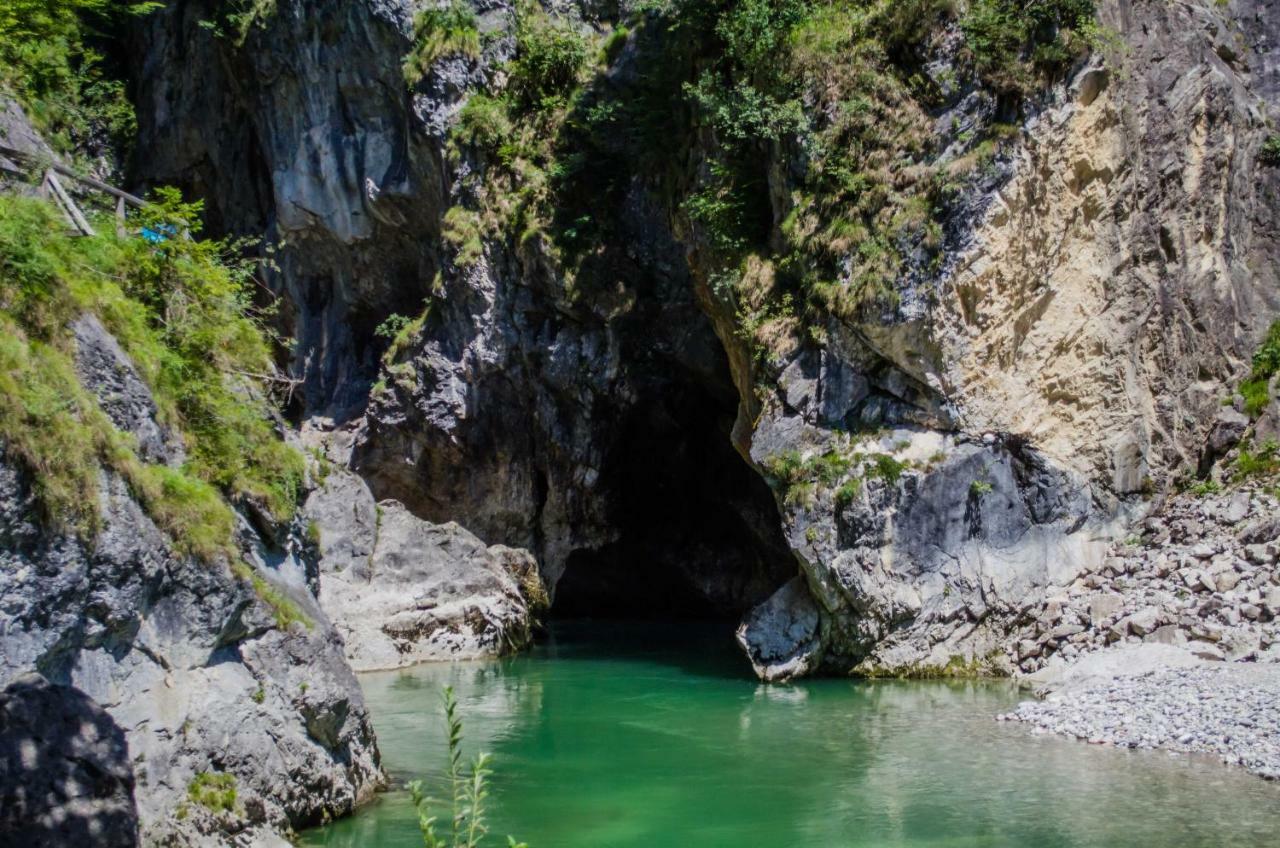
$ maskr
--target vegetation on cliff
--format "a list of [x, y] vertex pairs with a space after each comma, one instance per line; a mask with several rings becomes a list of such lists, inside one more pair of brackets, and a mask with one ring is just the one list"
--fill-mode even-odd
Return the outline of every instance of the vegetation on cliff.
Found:
[[[601, 246], [619, 238], [623, 222], [605, 210], [625, 208], [624, 198], [639, 185], [663, 199], [716, 293], [737, 310], [739, 326], [764, 361], [779, 340], [807, 330], [817, 334], [829, 314], [848, 321], [874, 320], [896, 308], [902, 282], [934, 273], [943, 253], [945, 215], [970, 181], [981, 178], [1014, 127], [1023, 98], [1062, 74], [1100, 39], [1092, 0], [1056, 0], [1034, 4], [979, 0], [960, 7], [945, 0], [746, 0], [734, 3], [658, 0], [643, 4], [634, 18], [603, 31], [548, 17], [536, 3], [521, 3], [516, 14], [514, 57], [492, 74], [489, 89], [470, 96], [451, 135], [452, 157], [482, 166], [464, 169], [458, 203], [445, 218], [445, 233], [461, 266], [480, 261], [487, 241], [506, 243], [553, 264], [570, 300], [607, 288], [607, 274], [596, 272]], [[475, 54], [470, 28], [435, 21], [409, 59], [418, 79], [421, 55]], [[938, 129], [937, 116], [976, 90], [992, 103], [970, 123]]]
[[137, 120], [115, 57], [109, 49], [113, 37], [130, 17], [146, 14], [160, 7], [161, 3], [120, 0], [8, 0], [0, 9], [0, 87], [9, 89], [23, 104], [49, 143], [62, 153], [124, 154], [132, 144]]
[[[303, 477], [303, 458], [280, 440], [271, 422], [263, 379], [273, 368], [272, 338], [252, 300], [254, 263], [240, 258], [239, 245], [174, 236], [159, 245], [133, 236], [72, 237], [51, 205], [36, 199], [0, 196], [0, 324], [3, 328], [0, 433], [7, 451], [29, 470], [44, 513], [49, 521], [90, 534], [96, 526], [99, 463], [120, 472], [155, 520], [171, 534], [179, 548], [205, 558], [235, 554], [232, 514], [222, 496], [255, 501], [281, 521], [292, 516]], [[116, 429], [76, 375], [71, 324], [82, 313], [93, 313], [122, 345], [155, 398], [160, 423], [181, 436], [187, 460], [181, 468], [142, 462], [130, 437]], [[197, 232], [199, 204], [182, 204], [174, 191], [163, 191], [140, 223], [156, 231]]]

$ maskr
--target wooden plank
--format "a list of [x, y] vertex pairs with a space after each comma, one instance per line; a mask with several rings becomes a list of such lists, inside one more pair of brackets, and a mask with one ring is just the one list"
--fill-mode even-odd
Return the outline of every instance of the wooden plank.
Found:
[[79, 208], [65, 190], [55, 172], [51, 169], [46, 172], [45, 178], [49, 186], [77, 230], [87, 236], [94, 236], [95, 232]]
[[[141, 208], [149, 205], [145, 200], [116, 188], [108, 184], [94, 178], [79, 174], [62, 164], [52, 161], [48, 166], [55, 172], [92, 188], [106, 193], [131, 205]], [[0, 144], [0, 153], [12, 159], [24, 161], [30, 164], [38, 162], [40, 157]]]

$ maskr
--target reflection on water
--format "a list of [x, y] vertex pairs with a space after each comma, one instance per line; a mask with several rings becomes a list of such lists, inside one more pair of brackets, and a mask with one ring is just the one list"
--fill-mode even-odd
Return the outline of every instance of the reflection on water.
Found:
[[[1176, 848], [1274, 845], [1280, 832], [1280, 788], [1207, 760], [1114, 750], [1028, 734], [1025, 727], [992, 721], [1020, 697], [1010, 685], [997, 683], [815, 681], [791, 687], [758, 685], [724, 632], [687, 625], [575, 625], [557, 628], [554, 639], [529, 656], [499, 662], [433, 666], [361, 677], [392, 780], [440, 780], [444, 740], [439, 713], [439, 689], [449, 683], [457, 690], [469, 751], [489, 750], [496, 760], [494, 833], [515, 835], [539, 848], [721, 848], [802, 846], [1104, 848]], [[305, 844], [357, 848], [408, 848], [422, 844], [405, 794], [394, 791], [354, 818], [306, 835]]]

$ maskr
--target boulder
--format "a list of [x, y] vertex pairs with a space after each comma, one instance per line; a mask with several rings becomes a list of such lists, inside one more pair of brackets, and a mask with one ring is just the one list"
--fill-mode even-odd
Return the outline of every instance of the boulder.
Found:
[[418, 518], [396, 500], [375, 504], [367, 486], [356, 476], [341, 468], [332, 470], [321, 487], [308, 498], [304, 513], [318, 526], [321, 555], [321, 605], [343, 637], [348, 660], [356, 670], [393, 669], [424, 661], [469, 659], [506, 654], [528, 645], [538, 617], [547, 606], [547, 593], [532, 555], [521, 549], [487, 545], [456, 523], [437, 525]]
[[0, 692], [0, 844], [30, 848], [64, 848], [68, 846], [93, 846], [97, 848], [132, 848], [139, 844], [138, 814], [134, 798], [134, 779], [125, 734], [108, 713], [75, 687], [55, 685], [35, 673], [18, 677]]
[[757, 675], [766, 682], [784, 681], [804, 675], [814, 670], [820, 651], [818, 608], [803, 578], [797, 576], [783, 586], [771, 597], [748, 613], [737, 631], [737, 640], [747, 655]]

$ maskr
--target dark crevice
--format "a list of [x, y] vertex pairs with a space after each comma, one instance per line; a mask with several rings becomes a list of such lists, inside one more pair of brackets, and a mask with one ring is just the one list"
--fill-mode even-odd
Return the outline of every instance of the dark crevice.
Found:
[[658, 361], [645, 363], [641, 402], [631, 405], [618, 422], [615, 441], [602, 466], [600, 490], [606, 493], [608, 514], [617, 532], [616, 541], [597, 550], [580, 550], [571, 555], [556, 588], [553, 615], [563, 617], [682, 619], [736, 619], [796, 573], [796, 563], [785, 541], [773, 496], [766, 483], [735, 450], [729, 437], [738, 405], [723, 352], [717, 345], [706, 346], [717, 361], [692, 371]]

